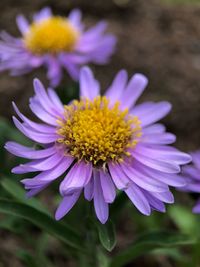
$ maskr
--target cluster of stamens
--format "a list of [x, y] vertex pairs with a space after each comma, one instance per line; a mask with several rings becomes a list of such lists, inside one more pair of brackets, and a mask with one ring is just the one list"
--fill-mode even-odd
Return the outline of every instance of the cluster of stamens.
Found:
[[120, 110], [120, 103], [116, 102], [112, 107], [107, 98], [98, 96], [94, 100], [84, 99], [77, 101], [73, 101], [72, 104], [65, 106], [64, 119], [59, 119], [58, 122], [59, 126], [57, 132], [60, 136], [58, 142], [66, 146], [66, 151], [79, 160], [84, 159], [88, 162], [92, 162], [95, 165], [102, 165], [111, 160], [121, 162], [125, 156], [131, 156], [127, 149], [134, 148], [138, 142], [141, 135], [141, 126], [138, 117], [134, 116], [128, 114], [128, 110]]
[[25, 34], [24, 41], [26, 48], [30, 51], [35, 54], [55, 53], [64, 52], [69, 52], [73, 50], [76, 44], [79, 34], [78, 32], [70, 22], [64, 18], [58, 16], [54, 16], [37, 22], [35, 22], [30, 26], [29, 31]]

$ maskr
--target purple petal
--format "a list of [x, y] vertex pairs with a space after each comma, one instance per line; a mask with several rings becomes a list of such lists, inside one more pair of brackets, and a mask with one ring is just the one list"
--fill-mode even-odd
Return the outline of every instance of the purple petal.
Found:
[[48, 157], [56, 153], [57, 150], [55, 146], [52, 146], [52, 147], [40, 150], [36, 150], [33, 148], [26, 147], [17, 143], [13, 142], [7, 142], [5, 146], [5, 149], [9, 150], [8, 151], [16, 156], [17, 156], [29, 159], [39, 159]]
[[43, 20], [47, 19], [52, 16], [52, 12], [50, 8], [48, 7], [46, 7], [40, 10], [40, 11], [35, 14], [34, 13], [33, 19], [38, 22], [41, 20]]
[[136, 148], [136, 152], [137, 150], [140, 154], [147, 155], [152, 158], [155, 159], [159, 158], [161, 160], [170, 162], [174, 162], [177, 164], [186, 164], [190, 162], [191, 160], [191, 156], [188, 154], [181, 152], [176, 149], [172, 147], [164, 146], [146, 146], [141, 143]]
[[48, 79], [50, 80], [50, 84], [53, 88], [54, 87], [58, 86], [61, 80], [62, 76], [62, 69], [60, 64], [58, 60], [55, 56], [49, 56], [46, 60], [47, 70], [48, 68], [47, 75]]
[[168, 190], [168, 187], [163, 183], [154, 179], [153, 178], [146, 175], [137, 170], [137, 166], [134, 168], [133, 168], [127, 164], [123, 164], [122, 162], [121, 166], [126, 175], [130, 178], [129, 179], [133, 181], [138, 186], [148, 191], [159, 192], [164, 192]]
[[149, 192], [149, 194], [150, 194], [158, 199], [163, 202], [172, 204], [173, 202], [174, 204], [174, 199], [173, 194], [169, 191], [160, 193], [156, 192]]
[[140, 96], [144, 90], [148, 82], [147, 78], [144, 75], [140, 74], [135, 74], [132, 78], [128, 84], [126, 89], [122, 96], [121, 101], [122, 104], [121, 105], [122, 109], [128, 108], [128, 109], [132, 107]]
[[152, 144], [165, 145], [174, 143], [176, 140], [176, 136], [174, 134], [168, 133], [164, 133], [160, 134], [146, 134], [146, 135], [144, 134], [141, 139], [141, 142], [145, 144]]
[[111, 178], [109, 174], [103, 171], [100, 171], [100, 180], [103, 193], [104, 199], [106, 203], [112, 203], [114, 200], [116, 196], [116, 192], [115, 187]]
[[196, 214], [200, 213], [200, 201], [198, 201], [196, 205], [194, 207], [192, 211], [194, 212], [192, 213], [198, 213]]
[[75, 159], [69, 156], [65, 156], [58, 165], [53, 168], [53, 169], [46, 171], [43, 172], [39, 174], [33, 178], [29, 178], [21, 180], [21, 181], [24, 185], [31, 186], [38, 186], [43, 185], [56, 179], [64, 173], [70, 166], [74, 160]]
[[33, 98], [31, 99], [30, 100], [30, 105], [29, 105], [32, 112], [40, 119], [46, 123], [51, 125], [54, 126], [58, 126], [58, 124], [55, 117], [51, 115], [42, 108], [40, 103]]
[[17, 114], [21, 119], [22, 120], [35, 131], [46, 133], [55, 133], [57, 128], [53, 127], [43, 124], [36, 123], [30, 120], [21, 113], [17, 107], [14, 102], [12, 102], [14, 109]]
[[86, 53], [90, 52], [95, 49], [96, 45], [104, 38], [103, 34], [107, 26], [108, 25], [104, 22], [99, 22], [99, 23], [82, 34], [81, 39], [80, 37], [79, 43], [77, 47], [77, 51], [81, 53]]
[[127, 72], [124, 70], [122, 70], [118, 72], [113, 81], [111, 85], [107, 90], [105, 95], [110, 101], [111, 106], [121, 99], [122, 94], [126, 85], [128, 77]]
[[97, 217], [103, 225], [104, 224], [105, 224], [108, 218], [109, 214], [108, 208], [108, 204], [106, 203], [104, 199], [101, 185], [100, 180], [99, 172], [98, 171], [94, 171], [94, 204], [95, 210]]
[[126, 193], [135, 206], [142, 214], [146, 215], [150, 215], [151, 211], [151, 210], [150, 206], [147, 200], [141, 190], [135, 185], [131, 184], [131, 186], [127, 187], [129, 188], [125, 190]]
[[166, 210], [165, 206], [162, 202], [151, 195], [147, 192], [145, 192], [145, 196], [147, 199], [152, 209], [153, 209], [160, 212], [165, 212]]
[[33, 85], [34, 83], [34, 89], [36, 96], [36, 97], [38, 101], [41, 105], [43, 109], [47, 111], [49, 114], [57, 119], [59, 112], [55, 109], [55, 105], [53, 105], [43, 85], [38, 79], [34, 79]]
[[134, 161], [134, 165], [138, 170], [139, 171], [145, 175], [151, 178], [159, 181], [168, 185], [176, 187], [180, 187], [185, 186], [186, 182], [186, 180], [182, 177], [179, 175], [175, 174], [171, 174], [160, 172], [162, 171], [155, 170], [144, 165], [139, 162]]
[[40, 186], [36, 188], [30, 190], [26, 193], [26, 197], [29, 198], [30, 198], [36, 195], [43, 190], [50, 184], [48, 183], [42, 186]]
[[167, 173], [178, 173], [180, 172], [180, 168], [177, 164], [163, 161], [151, 158], [138, 153], [139, 152], [133, 151], [131, 151], [131, 155], [140, 162], [145, 165], [153, 169], [161, 171]]
[[90, 181], [92, 173], [92, 164], [82, 161], [77, 163], [72, 167], [67, 175], [60, 185], [60, 192], [62, 196], [69, 194], [70, 194], [75, 191], [80, 189], [83, 187]]
[[87, 200], [90, 201], [93, 199], [94, 193], [94, 181], [93, 176], [85, 187], [84, 190], [84, 195]]
[[97, 96], [99, 95], [99, 84], [97, 80], [95, 80], [92, 71], [87, 67], [83, 67], [80, 72], [80, 96], [84, 98], [88, 98], [88, 99], [92, 100]]
[[165, 132], [166, 131], [166, 127], [164, 125], [160, 124], [156, 123], [158, 124], [154, 124], [143, 129], [142, 131], [144, 135], [151, 134], [160, 134]]
[[15, 125], [18, 129], [20, 131], [26, 136], [32, 140], [39, 143], [44, 144], [48, 144], [54, 142], [58, 139], [58, 135], [56, 134], [47, 134], [35, 132], [34, 131], [29, 129], [21, 123], [14, 117], [13, 116], [13, 120]]
[[45, 171], [49, 170], [53, 168], [60, 163], [64, 156], [64, 154], [59, 154], [57, 153], [45, 159], [42, 159], [29, 162], [25, 164], [22, 164], [12, 169], [12, 172], [16, 174], [21, 174], [29, 172], [44, 171]]
[[81, 22], [82, 14], [80, 10], [78, 9], [74, 9], [69, 13], [68, 18], [72, 25], [78, 29], [78, 30], [82, 31], [83, 29], [83, 24]]
[[143, 127], [145, 127], [151, 124], [156, 122], [164, 117], [170, 112], [171, 108], [171, 104], [168, 102], [164, 101], [162, 102], [161, 102], [154, 104], [152, 109], [151, 109], [139, 118], [141, 121], [142, 128]]
[[109, 163], [108, 166], [112, 179], [114, 183], [119, 190], [125, 190], [130, 185], [130, 181], [126, 175], [124, 173], [121, 168], [118, 164]]
[[57, 110], [59, 110], [60, 114], [63, 114], [64, 112], [64, 107], [58, 96], [55, 91], [56, 90], [54, 90], [50, 88], [48, 88], [48, 94], [49, 98], [53, 104], [54, 105], [55, 105]]
[[75, 192], [75, 193], [64, 197], [56, 211], [55, 218], [57, 220], [59, 220], [65, 216], [71, 209], [75, 204], [77, 201], [80, 195], [81, 191], [77, 191], [79, 192]]
[[23, 36], [24, 35], [29, 31], [29, 24], [26, 18], [22, 15], [18, 15], [16, 19], [16, 22], [19, 29]]

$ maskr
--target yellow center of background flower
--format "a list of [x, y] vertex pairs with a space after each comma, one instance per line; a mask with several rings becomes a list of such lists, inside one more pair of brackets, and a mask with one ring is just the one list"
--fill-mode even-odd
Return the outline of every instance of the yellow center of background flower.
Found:
[[109, 100], [105, 97], [97, 97], [92, 101], [85, 99], [79, 101], [75, 101], [71, 104], [65, 107], [64, 119], [60, 119], [58, 122], [59, 126], [57, 132], [61, 137], [58, 142], [66, 145], [68, 152], [73, 156], [79, 160], [84, 159], [88, 162], [91, 162], [95, 165], [102, 165], [111, 160], [116, 161], [123, 161], [123, 157], [130, 155], [127, 149], [136, 145], [141, 134], [141, 129], [140, 122], [136, 116], [128, 115], [128, 110], [121, 111], [119, 108], [120, 103], [118, 102], [113, 106], [109, 108]]
[[29, 31], [27, 33], [24, 38], [24, 42], [27, 49], [36, 54], [55, 53], [64, 52], [69, 52], [73, 50], [77, 41], [79, 34], [78, 32], [69, 21], [61, 17], [55, 16], [38, 22], [34, 22], [30, 27]]

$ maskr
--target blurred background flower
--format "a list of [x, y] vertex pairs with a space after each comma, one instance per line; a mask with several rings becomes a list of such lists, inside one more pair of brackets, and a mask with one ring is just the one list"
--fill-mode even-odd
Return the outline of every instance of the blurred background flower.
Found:
[[86, 31], [84, 25], [82, 22], [82, 16], [81, 11], [77, 9], [71, 11], [68, 17], [54, 16], [50, 8], [45, 6], [45, 8], [33, 15], [33, 21], [30, 25], [28, 21], [23, 15], [18, 15], [16, 21], [22, 37], [18, 38], [13, 37], [3, 30], [0, 36], [1, 39], [0, 44], [0, 71], [10, 70], [11, 76], [22, 75], [44, 65], [47, 69], [47, 75], [51, 86], [58, 86], [62, 80], [63, 69], [68, 72], [71, 78], [78, 81], [80, 66], [89, 63], [104, 64], [108, 63], [110, 56], [114, 53], [116, 41], [115, 35], [105, 34], [106, 26], [106, 22], [101, 22], [87, 30]]

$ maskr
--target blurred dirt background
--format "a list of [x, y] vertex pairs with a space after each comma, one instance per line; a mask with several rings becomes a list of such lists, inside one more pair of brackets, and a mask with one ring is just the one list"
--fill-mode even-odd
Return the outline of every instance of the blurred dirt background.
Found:
[[[97, 0], [93, 1], [89, 0], [36, 0], [32, 1], [22, 0], [0, 0], [0, 29], [3, 29], [16, 36], [20, 36], [15, 24], [15, 18], [17, 14], [22, 13], [31, 18], [32, 13], [47, 5], [51, 6], [54, 12], [65, 16], [72, 8], [77, 7], [83, 11], [85, 21], [87, 25], [92, 25], [102, 19], [108, 20], [109, 26], [109, 31], [115, 33], [118, 38], [118, 45], [116, 54], [112, 58], [110, 64], [106, 66], [99, 66], [94, 68], [97, 77], [101, 82], [102, 88], [106, 88], [112, 80], [115, 74], [119, 69], [124, 68], [128, 70], [130, 76], [135, 72], [141, 72], [147, 75], [149, 79], [149, 85], [140, 101], [147, 100], [152, 100], [156, 101], [165, 100], [171, 101], [173, 105], [173, 109], [170, 115], [165, 119], [168, 129], [176, 134], [178, 138], [177, 142], [177, 146], [183, 150], [188, 151], [200, 148], [200, 29], [200, 4], [173, 5], [161, 0]], [[6, 73], [0, 73], [0, 115], [5, 116], [10, 119], [12, 112], [11, 100], [15, 100], [21, 110], [28, 112], [27, 108], [28, 98], [33, 94], [32, 81], [33, 77], [39, 77], [45, 83], [45, 73], [42, 69], [21, 77], [11, 77]], [[2, 259], [12, 257], [11, 252], [9, 235], [4, 240], [4, 245], [1, 249]], [[12, 267], [20, 267], [19, 263], [12, 261]], [[17, 240], [11, 245], [16, 247]], [[4, 266], [4, 262], [0, 263], [0, 267]]]

